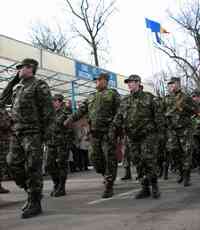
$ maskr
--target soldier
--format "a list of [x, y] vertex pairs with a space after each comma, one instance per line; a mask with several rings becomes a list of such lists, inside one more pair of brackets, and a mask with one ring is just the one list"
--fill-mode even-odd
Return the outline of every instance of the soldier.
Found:
[[164, 106], [165, 114], [167, 125], [167, 141], [166, 146], [167, 150], [175, 163], [175, 166], [178, 171], [180, 175], [177, 181], [179, 183], [184, 182], [184, 186], [190, 186], [190, 175], [192, 160], [192, 147], [193, 143], [192, 128], [192, 122], [191, 117], [198, 112], [198, 108], [192, 100], [193, 99], [181, 91], [181, 85], [180, 78], [172, 77], [168, 83], [169, 93], [165, 98]]
[[[193, 124], [193, 133], [194, 143], [193, 160], [194, 166], [198, 167], [198, 171], [200, 172], [200, 117], [196, 115], [195, 114], [192, 118]], [[192, 100], [196, 102], [200, 109], [200, 90], [197, 89], [192, 92]]]
[[[169, 162], [168, 155], [167, 153], [165, 143], [166, 145], [166, 139], [163, 139], [162, 135], [160, 136], [158, 136], [158, 153], [157, 158], [158, 172], [158, 176], [161, 177], [162, 177], [164, 173], [164, 179], [168, 180], [168, 172]], [[155, 99], [155, 100], [157, 103], [157, 105], [162, 114], [164, 120], [164, 108], [163, 97], [157, 96]], [[166, 130], [166, 123], [164, 123], [163, 131], [164, 130]]]
[[7, 169], [6, 157], [9, 151], [9, 144], [11, 132], [11, 119], [8, 113], [3, 105], [0, 105], [0, 194], [7, 193], [9, 193], [9, 190], [5, 189], [2, 185], [2, 182], [3, 174]]
[[111, 197], [113, 194], [113, 186], [114, 180], [116, 176], [117, 164], [117, 158], [115, 149], [113, 141], [108, 138], [108, 131], [114, 117], [119, 106], [120, 101], [120, 97], [118, 93], [115, 89], [109, 89], [108, 87], [109, 75], [105, 73], [101, 73], [96, 79], [96, 86], [97, 92], [89, 96], [89, 98], [84, 101], [78, 110], [69, 119], [65, 121], [65, 126], [69, 125], [73, 121], [77, 121], [82, 117], [87, 114], [90, 128], [91, 138], [91, 159], [95, 168], [97, 173], [99, 173], [103, 175], [105, 179], [105, 189], [102, 197], [105, 198]]
[[[42, 172], [42, 158], [43, 154], [42, 145], [48, 133], [49, 127], [52, 122], [54, 115], [54, 111], [52, 103], [52, 100], [49, 88], [45, 81], [36, 79], [35, 75], [38, 67], [38, 63], [36, 60], [27, 58], [22, 61], [22, 63], [17, 66], [19, 82], [13, 87], [12, 100], [12, 108], [13, 132], [10, 145], [10, 149], [7, 160], [11, 173], [17, 185], [25, 190], [28, 196], [26, 203], [23, 207], [22, 218], [28, 218], [39, 214], [42, 212], [41, 203], [43, 183]], [[5, 92], [8, 90], [6, 86]]]
[[53, 105], [55, 109], [55, 119], [51, 128], [51, 134], [47, 142], [48, 155], [47, 160], [47, 170], [49, 173], [52, 179], [54, 186], [54, 187], [50, 195], [54, 197], [58, 197], [66, 195], [65, 186], [67, 175], [68, 168], [67, 168], [69, 152], [69, 147], [71, 132], [73, 132], [69, 129], [64, 128], [64, 121], [68, 118], [71, 113], [69, 110], [65, 109], [64, 106], [64, 101], [63, 103], [64, 98], [63, 95], [59, 94], [55, 94], [53, 98]]
[[125, 133], [128, 137], [129, 141], [129, 148], [131, 156], [133, 163], [136, 167], [138, 177], [141, 181], [142, 188], [136, 196], [136, 199], [139, 199], [149, 197], [151, 194], [150, 187], [149, 187], [151, 183], [152, 187], [152, 194], [153, 198], [158, 198], [160, 194], [157, 181], [156, 156], [157, 156], [157, 135], [158, 131], [163, 135], [162, 131], [163, 127], [163, 118], [159, 112], [154, 97], [151, 93], [141, 90], [141, 80], [140, 76], [136, 75], [130, 75], [128, 79], [125, 80], [125, 82], [128, 86], [130, 91], [130, 95], [127, 95], [122, 101], [119, 109], [113, 121], [110, 131], [110, 138], [116, 138], [118, 131], [124, 126]]

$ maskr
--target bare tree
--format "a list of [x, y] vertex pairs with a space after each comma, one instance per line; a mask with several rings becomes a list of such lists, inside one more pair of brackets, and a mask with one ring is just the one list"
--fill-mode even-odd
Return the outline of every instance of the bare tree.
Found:
[[187, 37], [183, 43], [184, 44], [174, 44], [176, 42], [164, 41], [162, 46], [158, 46], [157, 48], [174, 60], [177, 65], [182, 72], [186, 79], [193, 79], [196, 84], [196, 87], [200, 88], [199, 64], [200, 62], [200, 4], [198, 0], [189, 2], [183, 7], [181, 8], [179, 13], [175, 17], [170, 11], [169, 14], [170, 18], [178, 24]]
[[97, 0], [95, 5], [93, 0], [90, 1], [86, 0], [81, 0], [79, 5], [80, 6], [76, 7], [71, 3], [75, 1], [69, 0], [65, 0], [72, 13], [78, 21], [80, 23], [77, 23], [73, 24], [73, 29], [77, 34], [80, 37], [91, 47], [91, 54], [92, 54], [94, 58], [94, 62], [96, 66], [99, 66], [99, 55], [98, 53], [102, 47], [101, 46], [105, 41], [104, 36], [101, 36], [102, 34], [103, 29], [109, 17], [113, 12], [115, 9], [115, 4], [116, 0], [111, 1], [106, 5], [104, 0]]
[[65, 56], [71, 56], [71, 51], [69, 43], [70, 43], [71, 38], [67, 37], [65, 33], [64, 33], [58, 25], [57, 28], [53, 29], [52, 29], [47, 25], [43, 24], [40, 22], [35, 24], [34, 24], [31, 29], [30, 36], [31, 42], [35, 47], [45, 49], [52, 52]]

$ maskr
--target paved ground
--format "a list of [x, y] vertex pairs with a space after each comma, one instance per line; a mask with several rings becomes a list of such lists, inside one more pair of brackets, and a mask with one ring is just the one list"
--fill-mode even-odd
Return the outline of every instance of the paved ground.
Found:
[[[49, 197], [52, 183], [48, 180], [45, 181], [44, 192], [45, 196], [43, 202], [44, 213], [40, 216], [30, 219], [24, 220], [20, 219], [20, 208], [23, 204], [26, 198], [23, 191], [17, 188], [13, 182], [6, 182], [3, 184], [12, 191], [10, 194], [0, 196], [0, 230], [31, 230], [35, 229], [40, 230], [67, 230], [71, 229], [76, 230], [200, 230], [200, 175], [193, 173], [192, 186], [184, 189], [183, 186], [176, 183], [174, 175], [171, 175], [168, 181], [160, 180], [162, 196], [158, 201], [151, 198], [143, 200], [134, 200], [134, 194], [140, 189], [138, 184], [134, 179], [130, 182], [123, 182], [118, 179], [115, 186], [115, 197], [108, 199], [100, 199], [103, 188], [102, 178], [92, 171], [88, 172], [71, 174], [67, 185], [68, 195], [61, 198], [53, 198]], [[119, 171], [119, 178], [123, 173], [122, 168]]]

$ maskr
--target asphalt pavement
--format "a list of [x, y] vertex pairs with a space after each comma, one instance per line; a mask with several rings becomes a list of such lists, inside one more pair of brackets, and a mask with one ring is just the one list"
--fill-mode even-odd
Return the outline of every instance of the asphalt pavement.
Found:
[[70, 174], [66, 185], [67, 195], [59, 198], [53, 198], [49, 196], [52, 186], [50, 179], [45, 179], [44, 186], [44, 197], [42, 202], [43, 208], [43, 214], [39, 216], [29, 219], [20, 219], [21, 207], [25, 201], [26, 197], [25, 193], [15, 185], [13, 181], [4, 182], [3, 185], [11, 190], [11, 194], [0, 194], [0, 230], [79, 230], [200, 230], [200, 175], [194, 171], [192, 175], [192, 186], [188, 187], [176, 183], [176, 176], [170, 173], [169, 180], [165, 181], [163, 179], [159, 179], [160, 189], [162, 193], [161, 198], [156, 200], [150, 197], [146, 199], [136, 200], [134, 196], [140, 188], [139, 183], [134, 179], [135, 175], [133, 175], [133, 180], [124, 182], [119, 179], [123, 174], [123, 168], [120, 167], [117, 180], [114, 187], [115, 194], [112, 198], [106, 199], [101, 199], [101, 195], [104, 187], [102, 177], [98, 175], [92, 170], [85, 172], [81, 172]]

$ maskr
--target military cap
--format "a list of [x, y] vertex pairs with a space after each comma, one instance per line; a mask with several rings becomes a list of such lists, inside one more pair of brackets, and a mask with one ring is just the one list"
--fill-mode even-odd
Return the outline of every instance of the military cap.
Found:
[[24, 59], [21, 63], [16, 66], [16, 67], [18, 70], [22, 68], [24, 66], [28, 66], [33, 67], [33, 70], [36, 71], [38, 67], [39, 64], [37, 60], [29, 58], [25, 58], [27, 59]]
[[126, 78], [124, 81], [124, 83], [132, 82], [130, 81], [136, 81], [141, 82], [141, 77], [139, 75], [133, 74], [134, 75], [130, 75], [127, 80]]
[[110, 77], [108, 73], [102, 73], [104, 72], [101, 73], [98, 75], [94, 77], [94, 80], [100, 79], [104, 78], [105, 80], [109, 81]]
[[192, 93], [191, 95], [192, 97], [195, 96], [200, 96], [200, 90], [199, 89], [195, 89]]
[[64, 96], [61, 94], [56, 94], [53, 96], [53, 100], [57, 100], [62, 101], [64, 100]]
[[168, 82], [168, 84], [172, 84], [176, 82], [180, 82], [180, 78], [176, 77], [171, 77], [171, 78]]

